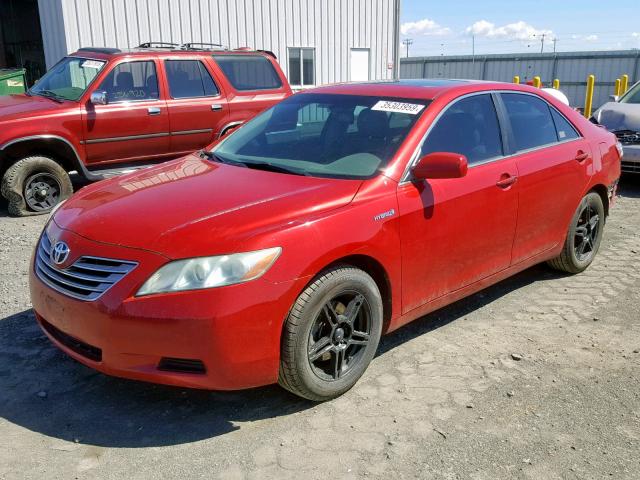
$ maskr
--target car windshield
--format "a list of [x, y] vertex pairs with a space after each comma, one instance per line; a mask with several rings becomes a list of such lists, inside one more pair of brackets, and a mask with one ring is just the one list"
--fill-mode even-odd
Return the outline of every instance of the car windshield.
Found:
[[77, 101], [107, 62], [97, 60], [74, 57], [66, 57], [45, 74], [29, 91], [29, 94], [47, 96], [56, 99]]
[[628, 93], [623, 96], [620, 100], [620, 104], [621, 103], [640, 104], [640, 82], [630, 89]]
[[427, 100], [333, 94], [300, 93], [290, 97], [255, 118], [215, 147], [211, 155], [215, 160], [255, 168], [261, 168], [280, 172], [336, 178], [371, 178], [384, 169], [428, 104]]

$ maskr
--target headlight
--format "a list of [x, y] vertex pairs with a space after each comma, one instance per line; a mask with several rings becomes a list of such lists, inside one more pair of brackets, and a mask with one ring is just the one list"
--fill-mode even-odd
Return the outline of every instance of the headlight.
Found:
[[150, 277], [137, 292], [136, 296], [140, 296], [159, 293], [211, 288], [241, 283], [256, 279], [261, 276], [270, 268], [281, 253], [281, 247], [276, 247], [257, 251], [220, 256], [204, 257], [174, 261], [163, 266]]

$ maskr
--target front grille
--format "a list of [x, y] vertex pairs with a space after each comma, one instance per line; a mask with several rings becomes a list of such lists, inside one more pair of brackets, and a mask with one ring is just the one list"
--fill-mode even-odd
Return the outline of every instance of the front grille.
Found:
[[621, 130], [613, 132], [618, 139], [623, 145], [640, 144], [640, 132], [636, 132], [631, 130]]
[[621, 168], [622, 172], [633, 173], [640, 173], [640, 163], [628, 162], [622, 161], [621, 164]]
[[206, 374], [206, 369], [204, 364], [201, 360], [193, 359], [187, 359], [164, 357], [162, 357], [158, 365], [158, 370], [183, 373]]
[[40, 320], [43, 327], [53, 338], [74, 352], [84, 357], [94, 361], [99, 362], [102, 360], [102, 352], [100, 348], [90, 345], [63, 332], [41, 318]]
[[53, 289], [68, 296], [81, 300], [94, 301], [137, 266], [135, 262], [87, 256], [82, 256], [67, 268], [61, 269], [54, 265], [50, 257], [51, 251], [51, 243], [45, 232], [38, 243], [35, 265], [35, 271], [40, 280]]

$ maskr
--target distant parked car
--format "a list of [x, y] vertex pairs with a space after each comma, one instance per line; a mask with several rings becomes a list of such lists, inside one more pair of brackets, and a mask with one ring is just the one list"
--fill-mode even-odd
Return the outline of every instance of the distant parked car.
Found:
[[142, 165], [179, 157], [208, 145], [260, 112], [291, 94], [291, 89], [273, 54], [269, 52], [243, 49], [229, 51], [210, 44], [191, 44], [181, 45], [148, 43], [127, 51], [110, 48], [83, 48], [62, 60], [48, 72], [25, 94], [0, 97], [0, 168], [2, 195], [9, 200], [9, 212], [14, 215], [46, 213], [73, 192], [68, 172], [74, 171], [92, 182]]
[[620, 172], [620, 154], [615, 136], [589, 122], [574, 110], [538, 89], [513, 84], [437, 80], [333, 85], [296, 94], [267, 110], [208, 151], [83, 188], [53, 214], [38, 242], [30, 272], [31, 298], [38, 322], [54, 344], [79, 361], [104, 373], [140, 380], [207, 389], [239, 389], [277, 382], [297, 395], [316, 401], [337, 397], [353, 386], [375, 355], [380, 336], [428, 313], [538, 263], [548, 261], [553, 268], [574, 274], [588, 268], [598, 250]]
[[620, 98], [613, 97], [611, 102], [606, 103], [593, 113], [592, 121], [603, 126], [615, 134], [622, 145], [623, 152], [621, 168], [622, 172], [631, 173], [640, 173], [640, 81], [634, 85]]

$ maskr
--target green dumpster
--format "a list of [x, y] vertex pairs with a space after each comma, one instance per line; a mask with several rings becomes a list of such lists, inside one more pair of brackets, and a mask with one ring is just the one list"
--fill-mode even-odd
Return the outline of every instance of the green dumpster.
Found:
[[25, 93], [26, 89], [25, 73], [25, 69], [0, 69], [0, 95], [18, 94]]

